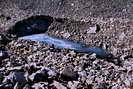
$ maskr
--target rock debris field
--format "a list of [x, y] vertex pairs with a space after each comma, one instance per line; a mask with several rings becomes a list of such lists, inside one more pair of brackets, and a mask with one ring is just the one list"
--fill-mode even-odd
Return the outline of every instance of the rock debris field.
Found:
[[[133, 57], [132, 50], [129, 46], [129, 48], [121, 49], [119, 44], [112, 44], [114, 38], [106, 38], [106, 34], [102, 34], [104, 38], [99, 38], [101, 37], [102, 29], [99, 24], [94, 24], [76, 21], [65, 19], [60, 19], [54, 18], [47, 16], [35, 16], [18, 22], [11, 27], [3, 34], [1, 34], [1, 41], [0, 64], [1, 62], [0, 69], [0, 88], [3, 89], [125, 89], [133, 89]], [[42, 42], [20, 39], [18, 38], [25, 36], [34, 34], [38, 34], [40, 33], [44, 33], [50, 36], [75, 42], [84, 43], [89, 47], [93, 46], [94, 47], [98, 47], [106, 50], [110, 52], [114, 56], [107, 58], [100, 58], [94, 53], [89, 54], [83, 52], [79, 52], [72, 50], [63, 48], [59, 48]], [[121, 45], [123, 44], [121, 40], [124, 40], [124, 37], [126, 37], [126, 33], [122, 33], [118, 39]], [[69, 31], [73, 28], [73, 32]], [[87, 30], [87, 25], [89, 27]], [[125, 24], [127, 23], [122, 23]]]
[[[58, 4], [59, 6], [56, 10], [61, 11], [62, 15], [64, 8], [62, 6], [66, 7], [65, 14], [70, 14], [67, 12], [71, 11], [70, 15], [75, 16], [80, 14], [81, 17], [87, 14], [84, 10], [88, 10], [93, 12], [94, 9], [97, 9], [91, 15], [95, 14], [96, 17], [97, 18], [90, 17], [92, 18], [88, 20], [82, 19], [69, 18], [64, 15], [62, 16], [55, 13], [52, 13], [51, 8], [48, 8], [47, 5], [53, 5], [54, 8], [56, 4], [60, 0], [53, 1], [55, 4], [48, 3], [45, 7], [46, 9], [46, 13], [49, 13], [51, 15], [35, 14], [40, 12], [32, 12], [32, 8], [36, 11], [40, 10], [37, 8], [42, 8], [44, 5], [39, 3], [39, 1], [30, 0], [31, 2], [36, 8], [35, 8], [24, 0], [24, 2], [20, 0], [23, 5], [14, 1], [6, 0], [8, 3], [2, 0], [0, 3], [0, 33], [0, 89], [133, 89], [133, 22], [131, 14], [132, 7], [128, 10], [124, 9], [123, 3], [119, 2], [120, 6], [115, 9], [116, 11], [112, 10], [111, 5], [115, 7], [115, 3], [110, 4], [107, 10], [103, 14], [102, 12], [103, 8], [93, 8], [89, 7], [90, 10], [85, 7], [82, 11], [86, 13], [79, 13], [75, 11], [75, 15], [71, 14], [74, 7], [77, 10], [83, 9], [80, 7], [87, 6], [84, 2], [86, 0], [82, 0], [84, 4], [83, 6], [76, 7], [77, 2], [72, 3], [72, 2], [63, 1]], [[82, 52], [78, 51], [83, 47], [90, 48], [97, 48], [101, 51], [85, 52], [82, 49]], [[41, 40], [45, 38], [35, 37], [39, 34], [45, 34], [53, 38], [44, 42]], [[73, 44], [65, 48], [66, 44], [63, 44], [64, 40], [68, 44], [72, 43]], [[28, 36], [30, 36], [32, 40], [23, 39]], [[17, 8], [8, 2], [16, 3]], [[121, 15], [121, 4], [124, 10]], [[105, 13], [106, 14], [105, 18], [97, 17], [99, 15], [104, 17]], [[56, 42], [50, 41], [55, 38], [59, 40], [54, 41]], [[98, 6], [101, 5], [100, 2], [96, 2]], [[72, 47], [73, 47], [79, 50], [73, 50]], [[131, 0], [127, 0], [127, 5]], [[105, 55], [105, 53], [109, 53], [111, 55]], [[104, 55], [102, 57], [97, 54]], [[62, 44], [61, 45], [59, 41], [60, 39]], [[62, 9], [59, 8], [61, 4]], [[5, 2], [2, 5], [1, 2]], [[114, 17], [110, 17], [111, 14]], [[49, 45], [50, 42], [53, 45]], [[27, 6], [22, 6], [25, 4]], [[106, 7], [103, 3], [102, 5]], [[26, 10], [28, 8], [29, 12]], [[71, 4], [71, 7], [68, 5]], [[66, 8], [70, 7], [71, 9]], [[32, 13], [28, 13], [31, 11]]]

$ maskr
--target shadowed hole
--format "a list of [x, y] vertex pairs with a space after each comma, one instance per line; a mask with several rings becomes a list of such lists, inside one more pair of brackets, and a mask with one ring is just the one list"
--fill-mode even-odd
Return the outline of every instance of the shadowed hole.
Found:
[[45, 33], [48, 29], [48, 28], [53, 21], [53, 18], [49, 16], [44, 16], [40, 15], [42, 16], [33, 16], [27, 19], [25, 19], [16, 23], [15, 25], [8, 30], [8, 33], [16, 36], [19, 37], [30, 35], [34, 34]]

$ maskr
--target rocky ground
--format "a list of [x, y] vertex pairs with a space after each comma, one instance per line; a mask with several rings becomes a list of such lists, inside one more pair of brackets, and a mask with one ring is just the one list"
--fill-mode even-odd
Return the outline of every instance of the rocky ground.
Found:
[[[1, 34], [0, 43], [0, 89], [133, 89], [133, 31], [132, 8], [132, 1], [128, 0], [124, 2], [121, 1], [116, 3], [113, 3], [113, 1], [108, 2], [104, 0], [106, 3], [95, 1], [90, 0], [92, 6], [84, 0], [71, 1], [56, 0], [52, 2], [45, 0], [41, 0], [37, 2], [32, 0], [28, 3], [24, 0], [19, 2], [8, 0], [2, 1], [0, 3], [0, 12], [1, 10], [0, 21]], [[89, 47], [95, 46], [100, 47], [107, 50], [113, 54], [114, 58], [104, 59], [97, 58], [95, 54], [89, 54], [76, 52], [72, 50], [64, 49], [59, 49], [40, 42], [35, 42], [18, 39], [16, 37], [10, 36], [9, 30], [13, 29], [12, 27], [16, 26], [15, 23], [20, 21], [24, 22], [26, 20], [22, 20], [33, 16], [38, 17], [47, 17], [48, 14], [52, 20], [53, 20], [45, 33], [51, 36], [76, 42], [84, 43]], [[94, 6], [104, 6], [100, 8]], [[51, 5], [50, 9], [47, 5]], [[39, 9], [43, 7], [47, 9]], [[86, 13], [90, 11], [92, 14]], [[22, 31], [17, 28], [17, 31]], [[44, 1], [45, 3], [40, 4]], [[91, 9], [86, 9], [89, 7]], [[115, 6], [120, 5], [117, 7]], [[70, 9], [67, 8], [70, 7]]]

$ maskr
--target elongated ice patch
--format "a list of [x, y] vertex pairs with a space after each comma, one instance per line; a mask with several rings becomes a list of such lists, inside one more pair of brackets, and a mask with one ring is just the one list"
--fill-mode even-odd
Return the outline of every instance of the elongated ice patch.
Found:
[[34, 41], [43, 42], [47, 44], [52, 46], [53, 45], [58, 48], [62, 48], [74, 50], [80, 52], [90, 53], [94, 53], [99, 57], [104, 58], [108, 58], [110, 55], [110, 53], [105, 50], [101, 48], [94, 47], [90, 48], [84, 46], [83, 44], [77, 43], [70, 41], [60, 39], [48, 36], [47, 34], [35, 34], [37, 35], [33, 35], [21, 37], [19, 39], [29, 40]]

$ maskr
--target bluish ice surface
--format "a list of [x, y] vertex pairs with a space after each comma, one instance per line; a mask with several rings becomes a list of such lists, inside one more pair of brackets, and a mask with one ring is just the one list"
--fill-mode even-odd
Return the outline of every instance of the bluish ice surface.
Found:
[[43, 42], [47, 44], [52, 46], [53, 45], [58, 48], [62, 48], [74, 50], [80, 52], [90, 53], [94, 53], [99, 57], [103, 58], [107, 58], [110, 54], [110, 53], [103, 49], [102, 48], [92, 47], [89, 48], [84, 46], [83, 44], [77, 43], [70, 41], [64, 40], [57, 38], [51, 37], [46, 34], [36, 34], [34, 35], [33, 35], [21, 37], [19, 38], [21, 39], [34, 41]]

